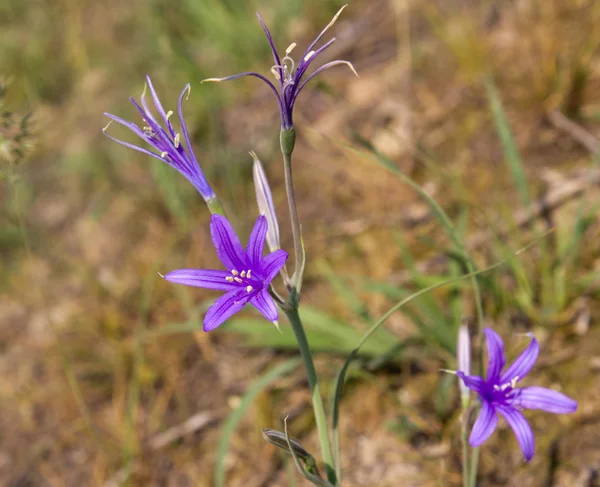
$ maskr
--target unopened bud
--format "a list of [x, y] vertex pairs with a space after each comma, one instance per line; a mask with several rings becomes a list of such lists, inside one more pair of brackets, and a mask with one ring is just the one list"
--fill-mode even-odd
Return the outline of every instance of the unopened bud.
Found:
[[280, 249], [280, 240], [278, 223], [275, 211], [271, 190], [261, 163], [257, 156], [254, 152], [249, 152], [254, 160], [253, 171], [253, 175], [257, 202], [260, 214], [266, 217], [268, 225], [266, 240], [270, 251], [273, 252]]
[[[269, 443], [283, 450], [289, 454], [291, 454], [285, 434], [274, 429], [267, 428], [263, 428], [262, 431], [263, 438]], [[289, 442], [293, 449], [295, 455], [300, 459], [306, 463], [314, 462], [314, 459], [298, 441], [290, 437]]]
[[[471, 363], [471, 350], [469, 330], [467, 325], [462, 325], [459, 329], [458, 335], [457, 352], [458, 370], [467, 375], [470, 375]], [[461, 396], [461, 401], [464, 407], [468, 406], [470, 396], [470, 392], [462, 380], [459, 379], [459, 385]]]

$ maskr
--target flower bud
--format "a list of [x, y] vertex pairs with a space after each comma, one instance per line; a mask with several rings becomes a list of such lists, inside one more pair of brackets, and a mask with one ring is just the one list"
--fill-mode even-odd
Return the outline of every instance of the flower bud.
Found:
[[[462, 325], [459, 330], [458, 335], [457, 351], [458, 371], [462, 372], [467, 375], [470, 375], [471, 355], [469, 330], [467, 325]], [[470, 392], [461, 379], [459, 381], [459, 385], [463, 407], [467, 407], [469, 402]]]
[[272, 253], [281, 248], [280, 244], [279, 229], [271, 191], [264, 170], [260, 161], [254, 152], [249, 152], [254, 160], [253, 173], [257, 202], [260, 214], [267, 218], [268, 226], [266, 240], [269, 248]]

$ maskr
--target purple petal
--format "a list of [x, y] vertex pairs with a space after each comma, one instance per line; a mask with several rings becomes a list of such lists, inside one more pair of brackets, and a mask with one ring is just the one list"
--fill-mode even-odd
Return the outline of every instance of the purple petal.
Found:
[[298, 66], [294, 74], [294, 81], [297, 86], [306, 71], [311, 63], [324, 51], [328, 48], [335, 42], [335, 38], [333, 38], [324, 45], [318, 49], [306, 59], [310, 52], [311, 51], [307, 51], [299, 62]]
[[486, 340], [486, 346], [488, 354], [487, 381], [491, 382], [495, 382], [497, 381], [506, 362], [504, 351], [504, 345], [501, 338], [496, 332], [489, 328], [484, 328], [484, 332]]
[[[151, 81], [150, 77], [146, 74], [146, 78], [153, 100], [154, 104], [159, 114], [163, 119], [167, 127], [169, 129], [173, 138], [175, 134], [169, 121], [165, 111], [159, 99]], [[143, 104], [146, 109], [146, 111], [150, 113], [145, 103], [145, 100], [143, 100]]]
[[474, 424], [469, 440], [471, 446], [476, 447], [482, 444], [490, 437], [497, 427], [498, 420], [494, 406], [486, 401], [482, 401], [481, 406], [481, 410]]
[[203, 330], [206, 332], [212, 331], [233, 315], [242, 309], [248, 301], [248, 297], [245, 291], [234, 290], [225, 294], [216, 300], [209, 308], [204, 318], [204, 323]]
[[533, 386], [515, 390], [515, 399], [512, 405], [520, 408], [533, 409], [537, 409], [556, 414], [565, 414], [575, 412], [578, 405], [576, 401], [559, 392], [542, 387]]
[[288, 253], [285, 250], [281, 249], [267, 255], [262, 259], [261, 266], [261, 271], [264, 276], [264, 280], [266, 284], [270, 283], [284, 265], [288, 257]]
[[477, 376], [470, 376], [465, 374], [461, 371], [457, 371], [456, 374], [463, 382], [468, 388], [476, 392], [481, 395], [485, 392], [486, 386], [485, 381], [481, 377]]
[[519, 445], [528, 463], [534, 457], [535, 443], [533, 433], [530, 426], [522, 413], [513, 407], [509, 406], [497, 406], [497, 411], [502, 414], [515, 434]]
[[280, 109], [280, 113], [283, 121], [285, 114], [285, 108], [282, 100], [277, 89], [269, 79], [262, 75], [258, 73], [254, 72], [244, 72], [237, 74], [222, 78], [209, 78], [202, 81], [203, 82], [217, 82], [233, 80], [245, 76], [251, 76], [256, 77], [260, 79], [266, 83], [274, 93], [278, 103]]
[[336, 60], [327, 63], [323, 65], [310, 74], [300, 85], [295, 92], [292, 104], [294, 103], [297, 96], [307, 83], [316, 76], [328, 69], [335, 66], [340, 65], [345, 65], [349, 67], [356, 76], [358, 76], [358, 74], [351, 63], [347, 61], [343, 60]]
[[531, 335], [532, 339], [530, 344], [512, 364], [506, 370], [502, 375], [499, 382], [508, 382], [516, 378], [521, 379], [527, 375], [537, 360], [540, 350], [538, 341]]
[[249, 239], [246, 250], [246, 253], [250, 261], [251, 267], [259, 270], [268, 226], [266, 216], [260, 215], [257, 219]]
[[280, 82], [282, 86], [283, 83], [283, 77], [282, 64], [276, 48], [271, 34], [260, 14], [256, 12], [259, 21], [264, 31], [271, 48], [274, 60], [275, 66], [279, 68]]
[[327, 31], [327, 30], [331, 28], [337, 20], [340, 15], [347, 5], [344, 5], [344, 6], [340, 8], [329, 23], [308, 47], [305, 55], [308, 54], [319, 41]]
[[254, 295], [250, 301], [250, 303], [256, 307], [265, 317], [268, 321], [276, 321], [278, 317], [278, 311], [274, 301], [270, 295], [267, 288], [265, 288], [260, 292]]
[[249, 268], [244, 250], [236, 234], [228, 220], [224, 217], [214, 213], [211, 218], [211, 235], [217, 254], [222, 262], [228, 270], [236, 270], [240, 272]]
[[165, 280], [175, 283], [209, 289], [225, 291], [239, 290], [240, 286], [236, 283], [227, 281], [226, 278], [232, 278], [231, 274], [225, 271], [220, 270], [200, 269], [179, 269], [168, 273], [164, 277]]
[[168, 162], [157, 154], [153, 152], [143, 148], [116, 138], [113, 136], [107, 133], [106, 128], [103, 131], [104, 135], [115, 142], [129, 148], [145, 154], [156, 158], [163, 162]]
[[190, 92], [191, 89], [189, 83], [183, 88], [178, 100], [178, 110], [180, 122], [186, 145], [187, 153], [189, 158], [193, 163], [192, 173], [195, 175], [189, 178], [192, 183], [201, 194], [205, 200], [210, 199], [215, 197], [215, 194], [213, 190], [210, 186], [203, 173], [193, 152], [189, 135], [182, 111], [182, 101], [185, 94]]

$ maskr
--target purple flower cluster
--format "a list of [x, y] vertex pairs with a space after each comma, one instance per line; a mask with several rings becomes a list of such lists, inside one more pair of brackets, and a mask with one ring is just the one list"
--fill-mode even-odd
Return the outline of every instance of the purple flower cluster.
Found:
[[343, 60], [335, 60], [322, 65], [304, 79], [306, 72], [315, 59], [335, 42], [334, 37], [319, 48], [314, 49], [328, 29], [332, 27], [343, 10], [345, 5], [337, 13], [330, 22], [308, 47], [297, 65], [290, 55], [297, 43], [293, 43], [285, 50], [285, 56], [281, 58], [275, 46], [273, 38], [261, 16], [257, 13], [258, 19], [264, 31], [270, 45], [275, 65], [270, 69], [278, 83], [278, 87], [262, 74], [255, 72], [245, 72], [222, 78], [210, 78], [203, 81], [214, 81], [218, 82], [236, 79], [245, 76], [254, 76], [265, 82], [274, 93], [280, 110], [282, 129], [289, 130], [293, 128], [293, 109], [297, 98], [300, 92], [309, 81], [325, 70], [337, 65], [346, 65], [357, 75], [356, 71], [350, 62]]
[[110, 119], [128, 128], [156, 151], [152, 151], [134, 144], [129, 143], [116, 138], [107, 133], [107, 129], [110, 124], [105, 127], [103, 131], [107, 137], [120, 144], [153, 157], [172, 166], [190, 181], [207, 202], [216, 198], [215, 194], [206, 179], [193, 153], [187, 128], [182, 113], [182, 98], [191, 91], [189, 83], [185, 86], [179, 97], [178, 108], [180, 124], [184, 139], [177, 133], [169, 119], [173, 112], [165, 112], [153, 86], [150, 77], [146, 76], [146, 80], [151, 93], [155, 108], [162, 120], [164, 128], [153, 114], [146, 101], [144, 92], [141, 98], [141, 106], [132, 97], [130, 100], [141, 115], [144, 126], [141, 128], [137, 125], [109, 113], [104, 113]]
[[531, 343], [512, 364], [503, 372], [506, 361], [503, 342], [497, 333], [491, 329], [484, 328], [488, 356], [487, 379], [477, 376], [468, 375], [459, 370], [457, 374], [467, 387], [479, 394], [481, 409], [470, 436], [470, 445], [476, 447], [485, 442], [496, 429], [498, 422], [498, 414], [502, 415], [514, 432], [526, 460], [530, 461], [534, 455], [534, 437], [530, 426], [521, 411], [525, 409], [537, 409], [556, 414], [573, 413], [577, 408], [577, 402], [561, 393], [547, 388], [534, 386], [517, 389], [517, 384], [529, 373], [536, 361], [540, 351], [538, 341], [531, 335]]

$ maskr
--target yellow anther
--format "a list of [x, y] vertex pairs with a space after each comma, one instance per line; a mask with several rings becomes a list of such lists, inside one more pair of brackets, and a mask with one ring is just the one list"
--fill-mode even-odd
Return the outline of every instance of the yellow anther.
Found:
[[173, 111], [171, 110], [167, 112], [166, 115], [166, 116], [167, 121], [170, 117], [171, 116], [173, 115]]
[[312, 49], [304, 58], [304, 60], [305, 62], [309, 60], [315, 53], [314, 49], [313, 51]]
[[246, 287], [246, 291], [249, 293], [253, 289], [251, 285], [249, 285]]
[[512, 389], [516, 388], [516, 385], [519, 379], [519, 377], [517, 376], [511, 380], [510, 385]]
[[235, 277], [234, 280], [239, 283], [242, 283], [243, 281], [241, 278], [237, 277]]
[[234, 270], [232, 270], [231, 273], [233, 276], [237, 276], [239, 274], [238, 271]]
[[240, 275], [241, 275], [242, 278], [245, 278], [246, 276], [246, 271], [242, 271]]
[[277, 80], [280, 80], [281, 78], [280, 73], [279, 75], [278, 68], [274, 66], [271, 69], [271, 71]]
[[166, 159], [166, 158], [168, 154], [165, 150], [164, 152], [161, 152], [160, 157], [164, 159]]
[[289, 45], [285, 52], [287, 56], [288, 55], [293, 51], [293, 50], [296, 46], [297, 45], [294, 41], [293, 43]]
[[251, 277], [251, 270], [248, 270], [246, 278], [247, 277], [249, 280]]
[[234, 278], [231, 276], [229, 276], [225, 278], [228, 282], [233, 282]]
[[180, 135], [181, 134], [177, 133], [174, 139], [174, 144], [175, 148], [178, 148], [180, 143]]

